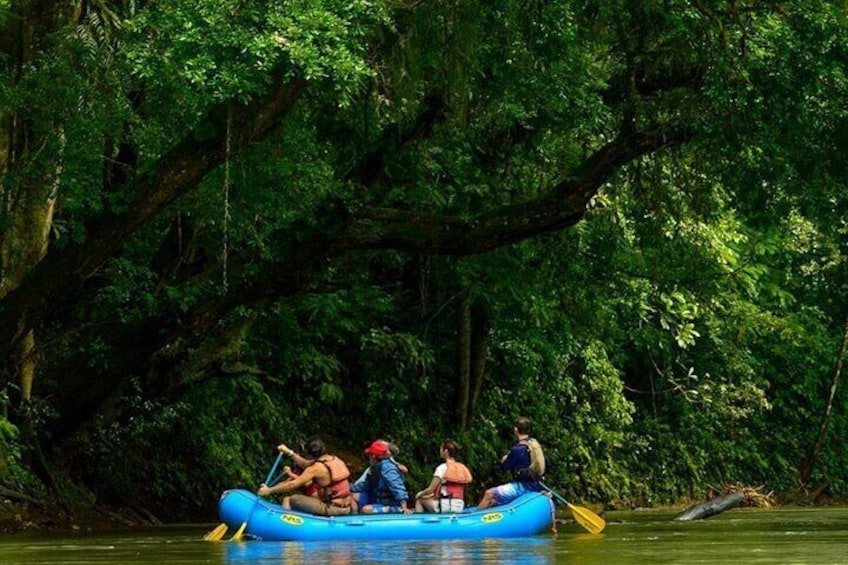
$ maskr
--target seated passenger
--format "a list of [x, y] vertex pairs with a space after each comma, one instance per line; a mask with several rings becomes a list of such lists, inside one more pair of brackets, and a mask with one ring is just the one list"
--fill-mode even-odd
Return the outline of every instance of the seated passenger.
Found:
[[364, 452], [369, 458], [369, 469], [350, 487], [351, 493], [360, 493], [360, 512], [364, 513], [413, 512], [408, 506], [408, 494], [403, 482], [403, 474], [398, 465], [392, 458], [388, 442], [381, 440], [375, 440]]
[[534, 438], [530, 437], [531, 429], [531, 421], [525, 417], [518, 417], [513, 426], [513, 433], [517, 440], [507, 455], [501, 457], [501, 472], [512, 472], [512, 481], [486, 490], [477, 507], [479, 511], [493, 506], [505, 504], [517, 498], [527, 492], [538, 492], [543, 489], [541, 479], [546, 469], [546, 460], [539, 442]]
[[292, 491], [301, 487], [306, 487], [310, 482], [318, 486], [315, 495], [297, 494], [285, 497], [282, 504], [284, 508], [322, 516], [346, 515], [351, 513], [351, 501], [349, 477], [350, 472], [344, 462], [337, 457], [327, 454], [322, 440], [316, 439], [309, 442], [307, 449], [311, 459], [307, 459], [297, 455], [282, 443], [278, 448], [282, 453], [292, 456], [296, 465], [305, 467], [303, 472], [273, 486], [269, 487], [263, 483], [257, 493], [261, 496]]
[[[405, 478], [409, 471], [406, 465], [397, 461], [396, 458], [400, 452], [399, 448], [396, 444], [382, 440], [377, 440], [388, 444], [391, 461], [395, 463]], [[364, 506], [370, 503], [367, 492], [354, 492], [352, 495], [352, 513], [359, 513], [360, 506]], [[364, 481], [370, 473], [371, 468], [369, 465], [362, 473], [356, 482]]]
[[415, 512], [426, 512], [461, 513], [465, 508], [464, 491], [466, 485], [472, 483], [472, 476], [468, 468], [463, 464], [455, 460], [457, 454], [461, 448], [457, 442], [451, 439], [447, 439], [440, 446], [440, 456], [445, 462], [436, 467], [432, 480], [428, 487], [416, 494]]

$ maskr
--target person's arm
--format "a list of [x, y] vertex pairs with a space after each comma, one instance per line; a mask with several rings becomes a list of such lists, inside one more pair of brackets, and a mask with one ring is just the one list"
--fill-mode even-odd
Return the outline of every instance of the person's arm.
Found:
[[512, 469], [517, 468], [520, 466], [522, 452], [524, 448], [521, 444], [517, 444], [512, 447], [507, 455], [502, 459], [501, 466], [501, 472], [506, 472]]
[[294, 451], [284, 444], [280, 444], [278, 447], [279, 452], [287, 456], [291, 457], [293, 461], [296, 465], [302, 469], [306, 468], [314, 463], [314, 460], [305, 458]]
[[350, 489], [351, 493], [361, 492], [366, 489], [366, 484], [370, 471], [370, 467], [364, 471], [356, 481], [351, 484]]
[[395, 460], [394, 457], [390, 457], [391, 461], [395, 463], [398, 467], [400, 471], [403, 475], [407, 475], [409, 471], [408, 472], [408, 468], [406, 465]]
[[261, 496], [291, 491], [306, 485], [307, 484], [312, 481], [315, 473], [314, 468], [309, 467], [300, 475], [295, 478], [279, 483], [271, 487], [269, 487], [263, 483], [258, 490], [258, 494]]
[[428, 487], [421, 491], [416, 494], [416, 500], [422, 498], [433, 498], [437, 492], [440, 486], [442, 481], [438, 476], [434, 476], [431, 482]]
[[408, 494], [404, 485], [402, 475], [396, 464], [384, 464], [382, 470], [382, 476], [386, 483], [395, 501], [397, 501], [400, 507], [404, 513], [410, 513], [413, 511], [407, 507]]
[[416, 500], [420, 498], [434, 498], [439, 494], [439, 490], [447, 471], [447, 463], [440, 463], [434, 471], [433, 478], [429, 486], [425, 489], [416, 494]]

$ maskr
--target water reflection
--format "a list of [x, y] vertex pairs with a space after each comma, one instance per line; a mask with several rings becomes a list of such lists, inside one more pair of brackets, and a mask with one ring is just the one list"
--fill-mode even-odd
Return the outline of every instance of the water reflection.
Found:
[[0, 565], [217, 565], [221, 564], [376, 563], [400, 562], [533, 564], [630, 565], [637, 563], [692, 565], [718, 564], [803, 565], [847, 565], [848, 558], [848, 508], [833, 507], [809, 509], [735, 509], [706, 520], [691, 522], [674, 522], [672, 513], [622, 513], [598, 536], [583, 533], [576, 524], [561, 528], [557, 538], [546, 534], [535, 537], [506, 540], [329, 543], [231, 542], [210, 543], [201, 540], [211, 526], [168, 527], [70, 535], [0, 535]]
[[595, 543], [604, 538], [603, 534], [584, 533], [582, 534], [570, 535], [569, 539], [571, 543]]
[[222, 545], [225, 563], [235, 564], [248, 563], [285, 563], [289, 564], [324, 562], [340, 565], [367, 563], [428, 562], [449, 562], [453, 565], [459, 565], [486, 562], [513, 563], [532, 565], [554, 564], [555, 560], [555, 540], [549, 535], [529, 538], [478, 540], [411, 541], [305, 542], [264, 542], [230, 543]]

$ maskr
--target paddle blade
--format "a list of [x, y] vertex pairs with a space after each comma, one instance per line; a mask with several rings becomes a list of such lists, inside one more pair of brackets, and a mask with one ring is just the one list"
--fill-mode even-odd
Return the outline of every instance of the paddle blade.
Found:
[[227, 530], [227, 526], [225, 523], [221, 523], [214, 529], [205, 535], [203, 539], [207, 541], [218, 541], [222, 539], [225, 534]]
[[600, 533], [606, 527], [606, 522], [599, 516], [586, 508], [567, 503], [568, 507], [572, 512], [575, 520], [588, 531], [595, 534]]
[[243, 539], [243, 535], [245, 528], [246, 530], [247, 522], [243, 522], [236, 532], [230, 539], [230, 541], [239, 541]]

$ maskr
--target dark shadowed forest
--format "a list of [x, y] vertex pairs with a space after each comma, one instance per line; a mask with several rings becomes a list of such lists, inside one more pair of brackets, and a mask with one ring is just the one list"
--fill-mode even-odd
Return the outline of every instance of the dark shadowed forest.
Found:
[[509, 446], [512, 419], [529, 415], [552, 463], [547, 481], [573, 500], [622, 507], [699, 499], [710, 485], [745, 484], [809, 499], [848, 493], [848, 402], [840, 378], [848, 340], [848, 66], [848, 5], [844, 2], [753, 0], [502, 0], [487, 2], [392, 0], [0, 0], [0, 499], [35, 508], [125, 507], [166, 520], [211, 519], [218, 493], [235, 484], [257, 487], [282, 441], [294, 447], [317, 434], [361, 468], [361, 449], [377, 436], [397, 442], [415, 485], [427, 484], [442, 438], [457, 438], [476, 479], [474, 494], [498, 480], [497, 461]]

